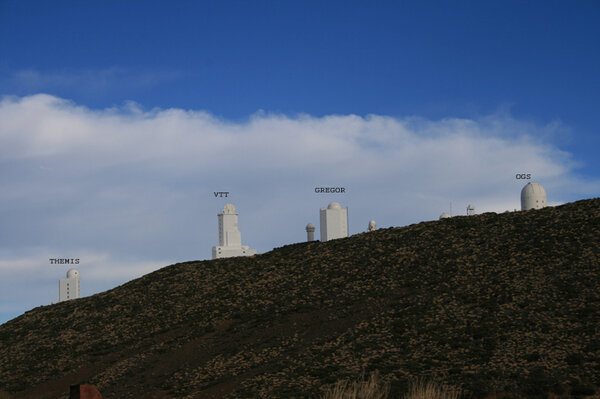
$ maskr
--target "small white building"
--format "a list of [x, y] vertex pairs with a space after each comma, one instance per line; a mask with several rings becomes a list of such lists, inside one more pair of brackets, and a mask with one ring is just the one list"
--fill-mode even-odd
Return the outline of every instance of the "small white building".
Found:
[[540, 209], [547, 205], [547, 195], [545, 190], [541, 184], [537, 182], [530, 182], [521, 190], [521, 210]]
[[218, 214], [219, 236], [219, 245], [212, 248], [212, 259], [224, 258], [242, 256], [250, 256], [256, 254], [256, 250], [248, 248], [249, 246], [242, 245], [241, 233], [238, 229], [238, 215], [236, 212], [235, 206], [231, 204], [226, 204], [222, 213]]
[[311, 223], [306, 224], [307, 240], [308, 242], [316, 240], [314, 238], [315, 226]]
[[348, 208], [342, 209], [341, 205], [335, 201], [329, 204], [327, 209], [320, 208], [320, 227], [321, 241], [323, 242], [334, 239], [348, 237]]
[[376, 230], [377, 229], [376, 224], [377, 223], [373, 220], [369, 221], [367, 230], [368, 232], [372, 232]]
[[59, 302], [66, 301], [66, 300], [75, 299], [80, 297], [80, 276], [78, 270], [74, 269], [70, 269], [67, 273], [65, 278], [61, 279], [59, 282]]

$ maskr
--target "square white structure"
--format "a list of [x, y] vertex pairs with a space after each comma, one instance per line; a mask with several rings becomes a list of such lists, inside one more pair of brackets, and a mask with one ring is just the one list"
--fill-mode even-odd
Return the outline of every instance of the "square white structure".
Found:
[[331, 202], [327, 209], [320, 208], [320, 228], [321, 240], [323, 242], [334, 239], [348, 237], [348, 208], [342, 208], [340, 204], [336, 202]]
[[67, 276], [59, 281], [59, 302], [66, 301], [66, 300], [75, 299], [80, 297], [80, 281], [79, 272], [75, 269], [71, 269], [67, 272]]

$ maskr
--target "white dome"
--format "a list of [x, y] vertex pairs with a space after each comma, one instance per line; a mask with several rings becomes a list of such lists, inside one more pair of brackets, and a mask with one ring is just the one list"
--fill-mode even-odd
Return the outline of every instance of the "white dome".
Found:
[[315, 231], [315, 227], [312, 223], [308, 223], [306, 226], [306, 230], [309, 231]]
[[341, 209], [341, 205], [340, 204], [336, 202], [333, 202], [328, 205], [328, 209]]
[[232, 204], [226, 204], [224, 208], [223, 214], [235, 214], [236, 210], [235, 206]]
[[445, 212], [444, 212], [440, 215], [439, 219], [441, 220], [442, 219], [449, 218], [452, 216], [449, 213]]
[[79, 278], [79, 274], [78, 270], [74, 269], [70, 269], [69, 271], [68, 269], [67, 275], [66, 273], [67, 278]]
[[530, 182], [522, 189], [521, 194], [521, 206], [522, 210], [539, 209], [544, 208], [547, 204], [547, 195], [545, 190], [541, 184], [537, 182]]

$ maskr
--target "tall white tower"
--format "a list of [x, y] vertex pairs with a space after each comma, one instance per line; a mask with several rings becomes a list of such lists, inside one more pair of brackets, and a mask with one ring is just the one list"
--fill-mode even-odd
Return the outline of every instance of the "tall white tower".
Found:
[[75, 299], [80, 297], [80, 278], [78, 270], [74, 269], [70, 269], [67, 273], [65, 278], [61, 279], [59, 282], [59, 302], [66, 301], [66, 300]]
[[307, 241], [314, 241], [314, 237], [315, 227], [312, 223], [308, 223], [306, 227], [307, 237]]
[[547, 205], [547, 195], [545, 190], [541, 184], [537, 182], [530, 182], [522, 189], [521, 194], [521, 210], [540, 209]]
[[212, 259], [242, 256], [250, 256], [256, 254], [256, 250], [251, 249], [247, 246], [242, 245], [241, 237], [241, 233], [238, 229], [238, 215], [236, 212], [235, 206], [231, 204], [226, 204], [222, 213], [218, 214], [219, 234], [219, 245], [212, 248]]
[[327, 209], [320, 208], [320, 225], [321, 241], [323, 242], [334, 239], [348, 237], [348, 208], [342, 209], [340, 204], [336, 202], [333, 202], [329, 204]]

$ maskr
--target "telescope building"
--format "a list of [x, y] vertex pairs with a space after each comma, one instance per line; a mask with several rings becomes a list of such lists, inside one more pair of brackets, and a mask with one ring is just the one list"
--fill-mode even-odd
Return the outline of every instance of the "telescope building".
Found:
[[219, 234], [219, 245], [212, 248], [212, 259], [224, 258], [242, 256], [250, 256], [256, 254], [256, 250], [248, 248], [249, 246], [242, 245], [241, 234], [238, 228], [238, 215], [235, 206], [231, 204], [226, 204], [222, 213], [218, 214]]

